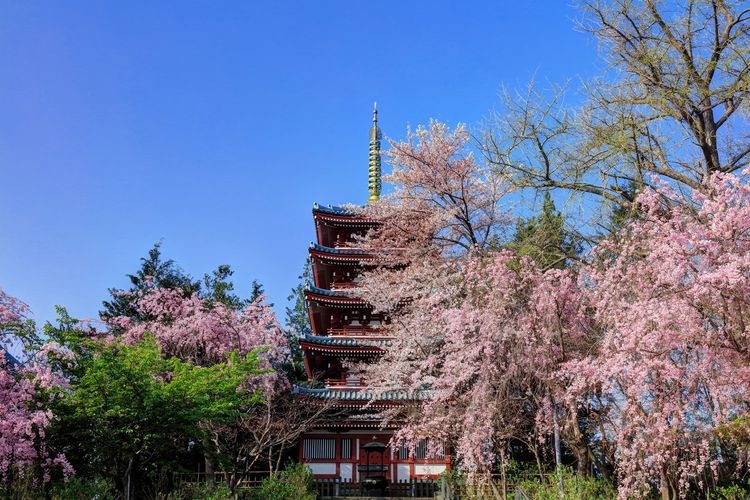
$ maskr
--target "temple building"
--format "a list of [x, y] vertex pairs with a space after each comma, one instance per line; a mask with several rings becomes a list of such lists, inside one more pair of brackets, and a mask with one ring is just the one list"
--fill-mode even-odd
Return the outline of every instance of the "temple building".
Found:
[[[410, 397], [404, 390], [381, 394], [375, 399], [367, 387], [367, 381], [353, 368], [358, 364], [370, 362], [380, 357], [390, 344], [386, 331], [382, 327], [388, 323], [389, 317], [374, 312], [371, 305], [351, 293], [356, 276], [373, 261], [374, 256], [354, 247], [355, 235], [363, 235], [378, 223], [345, 208], [315, 204], [312, 211], [317, 240], [309, 246], [314, 282], [305, 292], [313, 334], [300, 338], [309, 385], [294, 388], [302, 404], [326, 404], [335, 410], [330, 418], [304, 435], [299, 445], [299, 460], [310, 467], [316, 478], [337, 478], [344, 482], [359, 483], [370, 477], [393, 483], [423, 478], [436, 478], [450, 466], [448, 452], [428, 458], [426, 443], [419, 443], [411, 454], [406, 446], [395, 449], [389, 444], [395, 427], [382, 428], [378, 413], [385, 408], [404, 404]], [[380, 131], [375, 107], [369, 137], [369, 203], [377, 203], [381, 192]]]

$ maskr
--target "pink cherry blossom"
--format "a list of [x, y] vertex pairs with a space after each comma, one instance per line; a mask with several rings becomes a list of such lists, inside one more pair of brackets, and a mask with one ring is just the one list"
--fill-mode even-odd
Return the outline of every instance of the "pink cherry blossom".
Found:
[[[63, 455], [54, 455], [48, 451], [45, 440], [47, 430], [54, 417], [44, 404], [52, 398], [57, 397], [66, 385], [64, 379], [47, 364], [43, 355], [31, 356], [22, 364], [12, 362], [0, 346], [0, 481], [9, 481], [15, 476], [31, 475], [34, 480], [42, 479], [46, 481], [52, 469], [60, 469], [65, 476], [72, 474], [72, 468]], [[12, 327], [25, 319], [28, 309], [22, 302], [0, 290], [0, 342], [13, 342]]]

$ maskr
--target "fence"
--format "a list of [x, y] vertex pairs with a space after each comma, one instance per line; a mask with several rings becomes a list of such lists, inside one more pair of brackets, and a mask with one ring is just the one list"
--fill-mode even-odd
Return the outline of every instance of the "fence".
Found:
[[[433, 498], [439, 492], [439, 488], [435, 480], [427, 479], [412, 479], [389, 484], [385, 492], [385, 496], [392, 497], [417, 498]], [[330, 479], [315, 479], [315, 489], [319, 498], [346, 497], [361, 497], [367, 493], [361, 485], [350, 480], [342, 480], [338, 478], [332, 478]]]
[[263, 480], [269, 477], [270, 471], [250, 471], [252, 472], [240, 473], [216, 472], [209, 474], [204, 472], [198, 473], [174, 473], [175, 484], [181, 484], [185, 485], [205, 483], [208, 482], [229, 484], [231, 479], [235, 479], [238, 489], [251, 489], [259, 486]]
[[[510, 483], [503, 484], [499, 476], [493, 476], [489, 481], [469, 487], [462, 481], [457, 482], [444, 478], [440, 481], [429, 479], [410, 479], [388, 484], [385, 495], [389, 497], [414, 498], [433, 498], [438, 497], [448, 500], [459, 500], [471, 498], [502, 498], [520, 500], [529, 500], [528, 496], [517, 485]], [[340, 497], [361, 497], [367, 493], [360, 483], [336, 478], [324, 479], [314, 479], [314, 489], [320, 499]], [[197, 485], [208, 481], [229, 483], [231, 473], [216, 472], [210, 476], [205, 473], [176, 473], [174, 477], [176, 483], [184, 486]], [[237, 490], [249, 491], [259, 486], [263, 479], [269, 476], [269, 471], [253, 471], [234, 478], [237, 482]]]

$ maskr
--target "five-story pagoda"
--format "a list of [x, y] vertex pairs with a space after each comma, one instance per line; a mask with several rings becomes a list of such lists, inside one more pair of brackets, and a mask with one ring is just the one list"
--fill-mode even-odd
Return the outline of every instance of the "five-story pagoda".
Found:
[[[425, 442], [420, 443], [411, 454], [406, 446], [394, 450], [389, 444], [394, 428], [382, 428], [377, 413], [386, 407], [403, 404], [408, 394], [399, 391], [380, 394], [376, 400], [367, 388], [366, 382], [353, 367], [374, 360], [388, 348], [389, 340], [383, 328], [389, 318], [373, 311], [372, 305], [350, 293], [358, 273], [374, 260], [374, 256], [355, 247], [356, 236], [363, 235], [378, 223], [346, 208], [314, 204], [313, 211], [317, 242], [310, 245], [314, 284], [305, 292], [313, 334], [299, 339], [310, 387], [294, 388], [302, 404], [327, 404], [336, 409], [335, 416], [305, 434], [300, 443], [299, 460], [309, 466], [317, 478], [337, 478], [345, 482], [358, 483], [366, 478], [382, 478], [389, 483], [402, 482], [414, 478], [432, 478], [444, 472], [450, 466], [447, 454], [428, 458]], [[381, 190], [380, 131], [375, 107], [369, 137], [369, 203], [378, 203]]]

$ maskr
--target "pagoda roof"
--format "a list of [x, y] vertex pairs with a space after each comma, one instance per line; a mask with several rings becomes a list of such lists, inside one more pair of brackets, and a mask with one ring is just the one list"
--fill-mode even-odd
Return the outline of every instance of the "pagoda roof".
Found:
[[372, 255], [366, 250], [358, 248], [348, 247], [329, 247], [318, 244], [314, 242], [310, 242], [310, 250], [318, 252], [339, 255], [349, 255], [368, 256]]
[[387, 339], [375, 339], [369, 340], [360, 338], [356, 339], [341, 337], [335, 337], [311, 335], [308, 334], [300, 338], [300, 342], [322, 346], [343, 347], [355, 347], [376, 348], [381, 349], [386, 348], [391, 345], [391, 341]]
[[339, 306], [368, 306], [367, 302], [361, 299], [350, 296], [340, 291], [330, 290], [316, 287], [309, 284], [305, 291], [305, 294], [308, 299], [321, 303]]
[[315, 203], [312, 212], [315, 219], [322, 220], [331, 225], [345, 227], [370, 227], [378, 224], [378, 222], [348, 208], [330, 205], [325, 206]]
[[299, 395], [322, 400], [347, 401], [360, 401], [364, 402], [369, 401], [415, 401], [424, 398], [425, 394], [416, 393], [411, 393], [405, 390], [401, 390], [387, 391], [377, 394], [366, 389], [334, 388], [311, 388], [295, 386], [293, 392]]
[[307, 290], [308, 291], [315, 294], [331, 297], [346, 298], [350, 298], [344, 293], [340, 291], [332, 290], [316, 287], [313, 285], [308, 285]]
[[356, 217], [358, 214], [351, 210], [347, 208], [339, 206], [335, 206], [330, 204], [326, 205], [322, 205], [317, 202], [313, 204], [313, 212], [326, 213], [324, 214], [343, 216]]

